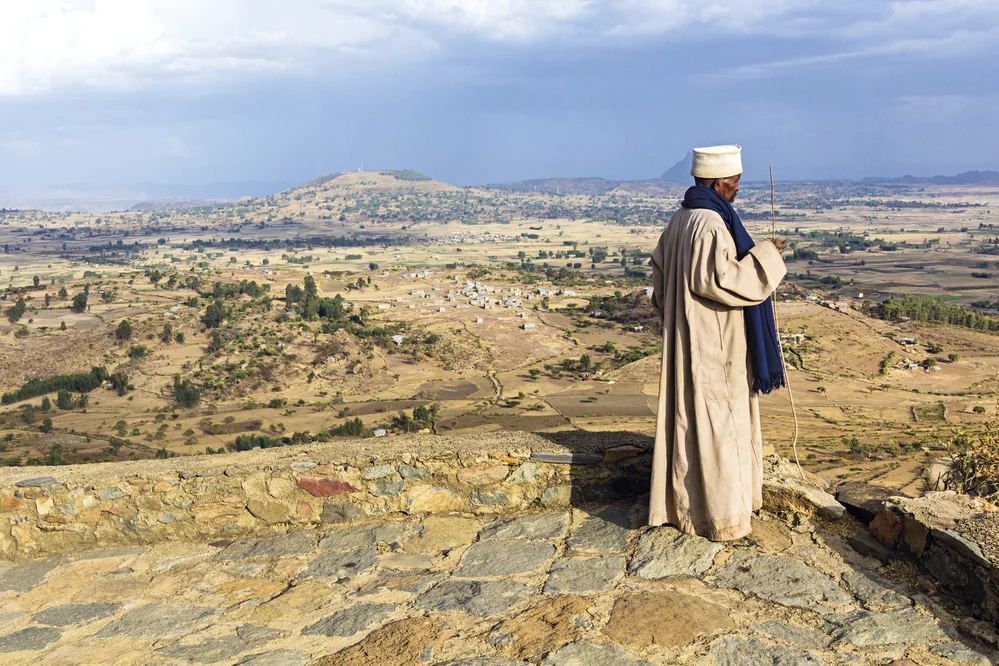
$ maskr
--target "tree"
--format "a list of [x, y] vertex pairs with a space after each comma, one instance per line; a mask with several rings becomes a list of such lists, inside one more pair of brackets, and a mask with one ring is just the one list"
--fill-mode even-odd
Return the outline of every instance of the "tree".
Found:
[[222, 350], [225, 346], [225, 342], [222, 336], [218, 330], [212, 331], [207, 349], [209, 353], [214, 353]]
[[60, 324], [60, 330], [64, 331], [68, 329], [67, 328], [65, 321], [61, 321]]
[[173, 331], [171, 323], [165, 323], [162, 331], [160, 335], [160, 340], [165, 343], [169, 344], [173, 339]]
[[37, 288], [39, 286], [40, 282], [40, 277], [36, 275], [32, 277], [33, 282], [33, 286]]
[[47, 395], [42, 400], [40, 406], [40, 411], [47, 412], [51, 410], [51, 402]]
[[200, 390], [188, 379], [181, 380], [178, 373], [174, 378], [173, 388], [175, 401], [177, 402], [178, 406], [187, 408], [196, 406], [200, 401]]
[[84, 292], [75, 295], [72, 302], [71, 310], [76, 313], [82, 313], [86, 311], [88, 298], [87, 294]]
[[50, 417], [46, 417], [43, 421], [40, 427], [40, 431], [44, 433], [48, 433], [52, 431], [53, 427], [53, 423]]
[[379, 266], [378, 264], [374, 262], [370, 262], [369, 265], [369, 270], [373, 271], [378, 270]]
[[68, 293], [65, 287], [66, 286], [61, 286], [58, 295], [61, 299], [64, 299], [68, 297]]
[[311, 300], [316, 298], [318, 294], [317, 286], [315, 280], [311, 275], [307, 275], [304, 279], [304, 292], [306, 301]]
[[225, 309], [221, 302], [217, 300], [207, 306], [203, 320], [207, 328], [218, 328], [224, 320], [226, 315]]
[[67, 389], [60, 389], [57, 393], [56, 405], [61, 410], [71, 410], [74, 406], [72, 395]]
[[44, 296], [44, 300], [45, 306], [46, 308], [50, 306], [51, 296], [50, 294], [46, 293]]
[[13, 306], [9, 307], [6, 312], [8, 320], [13, 324], [20, 320], [26, 310], [26, 304], [23, 298], [19, 297]]
[[183, 344], [185, 340], [185, 334], [182, 332], [178, 332], [175, 336], [175, 341], [179, 344]]
[[130, 323], [127, 319], [123, 319], [119, 324], [115, 332], [115, 336], [118, 340], [124, 342], [132, 339], [133, 334], [133, 329]]

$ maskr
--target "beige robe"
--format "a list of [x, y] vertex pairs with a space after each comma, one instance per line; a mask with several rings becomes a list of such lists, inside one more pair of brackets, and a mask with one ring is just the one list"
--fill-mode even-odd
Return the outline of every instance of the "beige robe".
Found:
[[719, 213], [702, 209], [680, 209], [667, 225], [653, 256], [653, 304], [663, 320], [663, 346], [649, 514], [649, 525], [671, 524], [683, 531], [715, 540], [734, 540], [749, 534], [751, 513], [762, 506], [762, 443], [758, 398], [752, 393], [742, 306], [756, 305], [767, 299], [787, 272], [777, 248], [770, 241], [759, 243], [739, 262], [734, 241]]

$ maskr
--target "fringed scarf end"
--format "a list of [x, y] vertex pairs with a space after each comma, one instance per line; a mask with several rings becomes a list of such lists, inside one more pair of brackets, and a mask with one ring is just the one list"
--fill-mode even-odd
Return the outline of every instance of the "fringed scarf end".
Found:
[[753, 387], [753, 392], [758, 393], [769, 394], [773, 391], [786, 386], [786, 379], [782, 373], [774, 373], [768, 377], [760, 379], [754, 378]]

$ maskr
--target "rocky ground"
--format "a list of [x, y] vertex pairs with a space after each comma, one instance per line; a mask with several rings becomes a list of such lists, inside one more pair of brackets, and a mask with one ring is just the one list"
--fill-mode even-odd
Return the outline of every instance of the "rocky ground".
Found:
[[644, 529], [641, 504], [600, 506], [492, 519], [463, 515], [419, 517], [323, 530], [297, 530], [269, 538], [196, 544], [175, 543], [91, 551], [0, 568], [0, 663], [62, 665], [238, 664], [244, 666], [365, 665], [552, 666], [682, 664], [786, 666], [805, 664], [988, 665], [999, 657], [982, 641], [995, 636], [944, 600], [881, 576], [878, 562], [852, 551], [844, 538], [808, 518], [794, 517], [792, 525], [763, 513], [755, 520], [753, 537], [728, 545], [682, 535], [670, 527]]

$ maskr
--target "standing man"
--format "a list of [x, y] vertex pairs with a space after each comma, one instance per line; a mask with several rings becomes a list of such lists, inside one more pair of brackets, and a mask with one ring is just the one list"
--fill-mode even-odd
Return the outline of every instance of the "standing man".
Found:
[[770, 295], [787, 272], [781, 257], [787, 240], [773, 238], [756, 246], [731, 204], [738, 193], [742, 167], [740, 145], [694, 148], [691, 172], [697, 184], [686, 191], [682, 205], [665, 228], [653, 255], [654, 305], [663, 322], [663, 347], [651, 489], [649, 523], [654, 526], [670, 523], [685, 532], [717, 541], [738, 539], [751, 533], [751, 512], [762, 507], [762, 444], [757, 393], [769, 393], [785, 384]]

